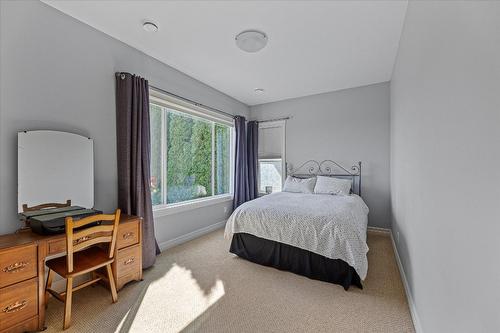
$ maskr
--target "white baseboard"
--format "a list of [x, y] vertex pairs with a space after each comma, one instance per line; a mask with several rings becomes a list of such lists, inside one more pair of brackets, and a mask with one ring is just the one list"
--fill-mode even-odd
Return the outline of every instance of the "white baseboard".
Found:
[[420, 321], [414, 301], [409, 286], [405, 273], [398, 251], [393, 236], [392, 231], [390, 231], [391, 240], [396, 260], [400, 273], [400, 274], [406, 294], [413, 323], [416, 333], [423, 333], [423, 330], [421, 326]]
[[379, 232], [387, 233], [391, 233], [391, 229], [387, 228], [377, 227], [372, 226], [368, 226], [368, 231]]
[[181, 244], [199, 237], [203, 235], [221, 228], [225, 226], [227, 220], [224, 220], [213, 224], [196, 230], [181, 236], [177, 237], [176, 238], [159, 243], [159, 247], [162, 252], [168, 249]]

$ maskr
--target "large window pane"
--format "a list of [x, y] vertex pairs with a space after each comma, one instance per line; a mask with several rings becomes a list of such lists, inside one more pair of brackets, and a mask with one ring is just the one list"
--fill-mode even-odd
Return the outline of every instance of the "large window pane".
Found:
[[151, 178], [150, 182], [151, 190], [152, 204], [155, 205], [162, 204], [164, 200], [162, 193], [162, 126], [163, 112], [162, 108], [154, 104], [150, 104], [150, 124], [151, 146]]
[[167, 99], [163, 102], [154, 98], [150, 102], [151, 167], [151, 177], [150, 181], [152, 201], [154, 206], [168, 205], [195, 199], [230, 193], [231, 188], [231, 158], [232, 144], [231, 140], [233, 127], [200, 116], [178, 111], [174, 107], [169, 108]]
[[167, 111], [167, 157], [166, 161], [167, 165], [167, 203], [175, 203], [212, 195], [212, 126], [210, 122], [179, 113], [169, 110]]
[[215, 124], [214, 132], [215, 136], [214, 145], [214, 159], [215, 163], [214, 170], [214, 191], [216, 195], [229, 193], [230, 181], [230, 128], [227, 126]]
[[272, 186], [272, 192], [280, 192], [282, 188], [282, 159], [260, 159], [259, 162], [259, 177], [260, 183], [259, 188], [259, 192], [266, 193], [266, 186]]

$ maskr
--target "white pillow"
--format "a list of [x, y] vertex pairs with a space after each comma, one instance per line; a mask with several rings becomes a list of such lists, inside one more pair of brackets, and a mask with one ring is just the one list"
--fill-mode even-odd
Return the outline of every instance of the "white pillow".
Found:
[[288, 176], [285, 181], [282, 192], [304, 193], [311, 194], [313, 193], [316, 181], [316, 177], [306, 178], [300, 178]]
[[349, 195], [351, 189], [352, 181], [348, 179], [341, 179], [332, 177], [322, 176], [318, 176], [314, 190], [314, 193], [319, 194], [347, 195]]

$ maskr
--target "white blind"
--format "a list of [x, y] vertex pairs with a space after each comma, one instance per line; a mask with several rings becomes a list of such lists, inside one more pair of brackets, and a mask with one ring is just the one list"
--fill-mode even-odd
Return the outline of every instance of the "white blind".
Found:
[[258, 153], [258, 157], [262, 159], [271, 159], [282, 158], [282, 154], [283, 148], [282, 146], [283, 142], [283, 127], [271, 127], [267, 128], [259, 128]]

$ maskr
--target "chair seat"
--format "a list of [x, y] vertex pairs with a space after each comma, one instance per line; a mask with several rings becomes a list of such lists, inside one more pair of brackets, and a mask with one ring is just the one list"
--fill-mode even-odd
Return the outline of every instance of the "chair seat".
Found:
[[73, 271], [68, 274], [67, 265], [67, 256], [58, 257], [47, 261], [45, 265], [62, 277], [69, 277], [83, 274], [104, 266], [113, 262], [115, 260], [109, 258], [109, 252], [99, 247], [94, 246], [87, 249], [77, 252], [73, 254]]

